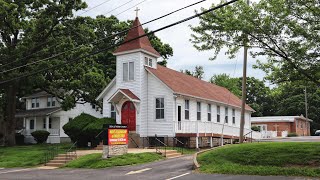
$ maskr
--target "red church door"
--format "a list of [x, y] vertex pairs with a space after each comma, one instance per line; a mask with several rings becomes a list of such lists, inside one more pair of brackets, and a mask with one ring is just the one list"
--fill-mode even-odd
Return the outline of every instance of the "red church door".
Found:
[[121, 112], [121, 123], [128, 126], [128, 130], [131, 131], [135, 131], [136, 129], [136, 111], [133, 103], [129, 101], [128, 101], [123, 104]]

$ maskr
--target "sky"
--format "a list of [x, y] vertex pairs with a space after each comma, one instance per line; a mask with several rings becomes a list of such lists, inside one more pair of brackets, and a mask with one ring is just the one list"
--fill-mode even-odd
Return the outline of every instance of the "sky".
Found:
[[[192, 32], [189, 26], [197, 26], [200, 20], [196, 19], [193, 19], [173, 27], [156, 33], [156, 34], [164, 43], [168, 43], [173, 49], [173, 56], [169, 58], [167, 67], [178, 71], [184, 69], [194, 70], [195, 65], [200, 65], [204, 67], [204, 80], [208, 80], [215, 74], [220, 74], [225, 73], [233, 77], [242, 77], [243, 61], [243, 49], [238, 53], [234, 59], [230, 59], [225, 55], [225, 51], [220, 52], [216, 60], [212, 61], [208, 58], [213, 57], [214, 51], [198, 51], [189, 40], [190, 40]], [[95, 17], [102, 14], [108, 16], [112, 14], [121, 20], [133, 20], [136, 16], [135, 8], [138, 7], [140, 10], [138, 14], [141, 23], [143, 23], [198, 1], [200, 0], [119, 0], [84, 0], [88, 5], [87, 12], [81, 11], [76, 12], [76, 15]], [[199, 10], [201, 7], [208, 8], [210, 7], [212, 3], [219, 3], [221, 0], [208, 0], [204, 2], [186, 9], [162, 19], [146, 25], [144, 27], [150, 30], [154, 30], [193, 15], [195, 10]], [[247, 77], [254, 77], [262, 80], [266, 73], [258, 69], [253, 69], [252, 67], [256, 62], [258, 60], [248, 56]], [[91, 10], [89, 9], [102, 3], [102, 5]], [[262, 62], [267, 60], [262, 58]], [[136, 6], [140, 1], [142, 3]], [[128, 10], [126, 9], [133, 7], [132, 9]]]

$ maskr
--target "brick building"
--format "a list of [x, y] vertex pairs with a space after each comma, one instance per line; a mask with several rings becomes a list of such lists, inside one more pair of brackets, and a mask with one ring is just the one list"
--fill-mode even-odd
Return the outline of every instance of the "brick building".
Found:
[[251, 120], [251, 125], [254, 126], [258, 126], [260, 129], [262, 133], [264, 138], [281, 137], [287, 137], [288, 133], [296, 133], [300, 136], [310, 136], [310, 123], [313, 120], [307, 119], [301, 115], [302, 116], [276, 116], [256, 117], [252, 117]]

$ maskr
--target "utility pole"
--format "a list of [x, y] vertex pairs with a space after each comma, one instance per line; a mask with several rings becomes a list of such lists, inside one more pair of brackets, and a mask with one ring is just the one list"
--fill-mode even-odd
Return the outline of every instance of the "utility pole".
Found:
[[[239, 143], [243, 143], [244, 137], [244, 132], [245, 116], [245, 112], [246, 94], [246, 86], [247, 68], [247, 57], [248, 51], [247, 38], [244, 42], [244, 57], [243, 70], [242, 87], [242, 98], [241, 111], [240, 128]], [[247, 0], [247, 4], [249, 5], [249, 0]]]
[[305, 90], [305, 116], [307, 120], [308, 118], [308, 111], [307, 98], [307, 89], [306, 86], [304, 92]]

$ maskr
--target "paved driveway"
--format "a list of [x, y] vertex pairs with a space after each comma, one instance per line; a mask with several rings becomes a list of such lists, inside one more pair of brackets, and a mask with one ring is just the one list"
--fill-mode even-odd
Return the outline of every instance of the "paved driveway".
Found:
[[192, 156], [183, 156], [183, 157], [161, 161], [140, 165], [133, 166], [119, 167], [104, 169], [56, 169], [52, 170], [36, 169], [0, 169], [0, 180], [17, 180], [15, 179], [23, 180], [71, 180], [127, 180], [164, 180], [166, 179], [171, 180], [175, 179], [188, 180], [198, 180], [196, 179], [210, 180], [214, 179], [221, 180], [283, 180], [302, 179], [304, 178], [284, 177], [277, 177], [269, 176], [265, 177], [261, 176], [239, 176], [229, 175], [207, 174], [202, 174], [192, 171]]

